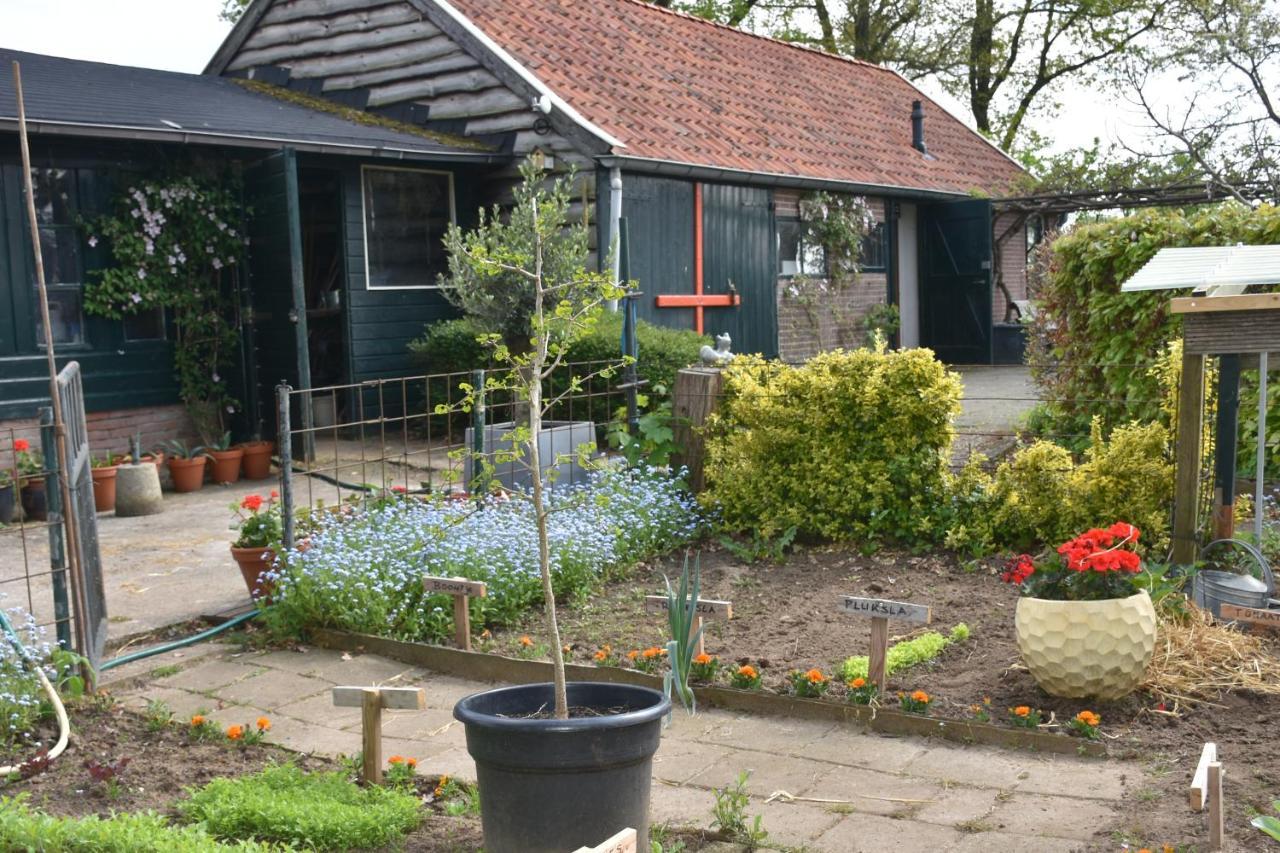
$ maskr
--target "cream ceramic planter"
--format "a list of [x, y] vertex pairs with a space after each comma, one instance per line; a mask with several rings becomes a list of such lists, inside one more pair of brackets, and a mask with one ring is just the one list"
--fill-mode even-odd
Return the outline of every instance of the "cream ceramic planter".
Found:
[[1051, 695], [1070, 698], [1092, 697], [1103, 700], [1117, 699], [1133, 691], [1140, 683], [1153, 653], [1156, 637], [1156, 614], [1148, 594], [1144, 591], [1126, 598], [1097, 601], [1060, 601], [1023, 597], [1018, 600], [1015, 619], [1017, 643], [1024, 662], [1041, 688]]

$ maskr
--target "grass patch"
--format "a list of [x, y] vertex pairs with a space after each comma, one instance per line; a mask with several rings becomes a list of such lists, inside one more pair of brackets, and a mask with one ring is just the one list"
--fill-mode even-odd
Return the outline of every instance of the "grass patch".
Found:
[[175, 675], [182, 670], [181, 666], [174, 664], [162, 666], [156, 668], [151, 671], [151, 676], [158, 679], [165, 678]]
[[320, 850], [338, 850], [389, 845], [417, 827], [421, 817], [418, 801], [411, 793], [390, 788], [359, 787], [337, 772], [307, 774], [292, 764], [282, 764], [237, 779], [216, 779], [192, 793], [191, 799], [178, 805], [185, 819], [203, 824], [215, 837], [229, 839], [245, 838], [284, 843]]
[[0, 849], [36, 851], [47, 853], [133, 853], [144, 850], [153, 853], [205, 853], [209, 851], [238, 851], [242, 853], [268, 853], [277, 849], [274, 845], [246, 842], [221, 843], [199, 826], [172, 826], [161, 816], [153, 813], [119, 814], [105, 819], [94, 816], [78, 818], [59, 818], [32, 811], [22, 795], [16, 798], [0, 797]]

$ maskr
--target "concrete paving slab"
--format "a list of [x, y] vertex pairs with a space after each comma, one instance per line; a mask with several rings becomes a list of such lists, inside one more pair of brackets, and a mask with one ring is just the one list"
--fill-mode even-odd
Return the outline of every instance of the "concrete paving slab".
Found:
[[236, 660], [222, 659], [205, 662], [163, 679], [164, 686], [181, 688], [201, 692], [212, 692], [236, 682], [256, 676], [266, 670], [250, 663]]
[[1103, 801], [1073, 797], [1017, 793], [1001, 801], [990, 817], [990, 821], [998, 831], [1020, 835], [1086, 841], [1093, 839], [1097, 828], [1109, 822], [1112, 815], [1111, 807]]
[[1084, 849], [1084, 846], [1064, 839], [1031, 838], [1002, 832], [977, 832], [968, 834], [952, 850], [956, 853], [1075, 853]]
[[912, 819], [952, 827], [966, 831], [965, 826], [972, 828], [990, 822], [990, 817], [997, 805], [998, 798], [1007, 797], [1008, 793], [990, 789], [938, 785], [929, 789], [930, 793], [921, 795], [933, 798], [935, 802], [912, 809]]
[[907, 774], [936, 781], [1002, 789], [1014, 788], [1022, 781], [1030, 778], [1029, 767], [1037, 762], [1039, 758], [1032, 756], [1026, 757], [1001, 751], [968, 749], [964, 747], [935, 744], [909, 761], [902, 769]]
[[283, 704], [276, 710], [280, 714], [331, 728], [344, 729], [352, 725], [358, 725], [361, 717], [360, 708], [336, 707], [332, 704], [331, 685], [329, 689], [312, 696]]
[[[456, 740], [458, 746], [463, 743], [465, 730], [462, 724], [454, 719], [451, 712], [438, 709], [428, 709], [420, 711], [384, 711], [382, 728], [384, 737], [392, 737], [438, 741], [442, 739]], [[357, 719], [354, 725], [344, 727], [358, 730], [361, 722]]]
[[218, 697], [242, 704], [256, 704], [267, 707], [278, 707], [304, 698], [331, 691], [332, 685], [326, 681], [290, 673], [259, 668], [259, 673], [253, 677], [237, 681], [215, 691]]
[[402, 684], [405, 676], [415, 671], [414, 667], [399, 661], [372, 655], [349, 654], [313, 648], [304, 653], [294, 652], [274, 652], [257, 659], [262, 665], [326, 681], [332, 684], [350, 686], [381, 685], [393, 682], [398, 686], [412, 686], [417, 679], [410, 679]]
[[789, 803], [754, 801], [747, 807], [747, 814], [751, 817], [760, 816], [763, 829], [769, 833], [768, 840], [790, 847], [815, 844], [816, 839], [842, 821], [857, 818], [830, 811], [819, 805], [804, 803]]
[[849, 810], [861, 814], [897, 816], [909, 813], [926, 804], [912, 801], [938, 799], [942, 793], [938, 787], [912, 778], [856, 767], [829, 765], [827, 770], [817, 778], [806, 795], [817, 798], [847, 801]]
[[656, 778], [679, 784], [685, 783], [724, 757], [725, 753], [722, 749], [711, 745], [664, 736], [654, 758], [653, 773]]
[[949, 851], [954, 849], [964, 837], [954, 829], [907, 819], [901, 820], [871, 814], [858, 814], [848, 816], [820, 835], [812, 845], [819, 850], [834, 853], [903, 853], [907, 851]]
[[191, 716], [202, 709], [208, 709], [220, 703], [200, 694], [178, 688], [166, 687], [153, 688], [141, 693], [129, 693], [118, 697], [123, 704], [140, 712], [145, 711], [149, 701], [154, 700], [162, 702], [173, 712], [175, 720], [185, 723]]
[[744, 771], [749, 773], [745, 786], [751, 795], [766, 798], [776, 791], [784, 791], [799, 796], [809, 792], [819, 777], [824, 776], [828, 768], [810, 759], [735, 750], [723, 755], [712, 764], [686, 781], [686, 784], [710, 788], [723, 788], [733, 785]]

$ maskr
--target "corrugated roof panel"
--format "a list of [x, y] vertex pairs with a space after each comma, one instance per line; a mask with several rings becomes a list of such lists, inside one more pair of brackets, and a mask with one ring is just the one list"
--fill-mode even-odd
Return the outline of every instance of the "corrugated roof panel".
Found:
[[1242, 288], [1253, 285], [1280, 284], [1280, 245], [1245, 246], [1237, 245], [1228, 247], [1191, 247], [1162, 249], [1128, 280], [1122, 284], [1121, 291], [1126, 292], [1172, 289]]

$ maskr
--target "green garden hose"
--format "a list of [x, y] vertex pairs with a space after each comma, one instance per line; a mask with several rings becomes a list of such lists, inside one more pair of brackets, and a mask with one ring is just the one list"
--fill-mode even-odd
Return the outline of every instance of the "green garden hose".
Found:
[[[36, 665], [34, 670], [54, 708], [59, 727], [59, 738], [54, 747], [48, 752], [46, 760], [51, 761], [65, 751], [69, 738], [69, 720], [64, 706], [56, 690], [41, 667]], [[28, 661], [27, 652], [4, 612], [0, 608], [0, 624], [10, 642], [18, 652], [21, 660]], [[0, 767], [0, 777], [20, 770], [20, 765]]]
[[241, 624], [257, 616], [259, 611], [255, 609], [235, 617], [217, 626], [191, 636], [157, 646], [120, 656], [104, 662], [98, 668], [100, 672], [128, 663], [173, 650], [183, 648], [217, 635]]

